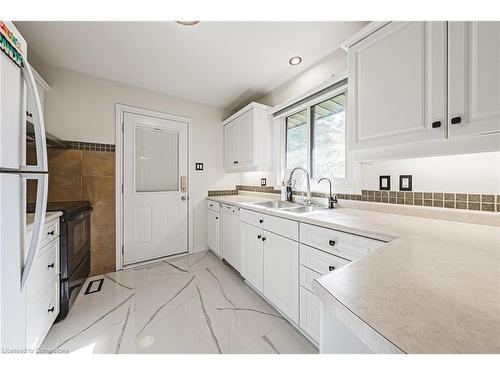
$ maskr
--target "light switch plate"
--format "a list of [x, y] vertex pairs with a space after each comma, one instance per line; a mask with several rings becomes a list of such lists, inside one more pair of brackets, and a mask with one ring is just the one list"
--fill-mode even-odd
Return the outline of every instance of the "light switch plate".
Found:
[[399, 178], [399, 190], [402, 191], [412, 191], [412, 175], [400, 175]]

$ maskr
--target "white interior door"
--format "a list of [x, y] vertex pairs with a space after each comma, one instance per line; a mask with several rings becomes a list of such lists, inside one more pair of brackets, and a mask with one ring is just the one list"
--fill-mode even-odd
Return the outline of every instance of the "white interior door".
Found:
[[187, 190], [188, 155], [188, 127], [186, 123], [129, 113], [124, 113], [124, 203], [124, 265], [180, 253], [188, 252], [188, 213]]

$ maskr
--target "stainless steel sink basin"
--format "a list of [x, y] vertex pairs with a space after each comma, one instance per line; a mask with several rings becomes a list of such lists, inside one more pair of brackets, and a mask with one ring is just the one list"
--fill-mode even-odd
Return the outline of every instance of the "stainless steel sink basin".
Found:
[[295, 203], [286, 201], [264, 201], [266, 202], [251, 203], [257, 206], [271, 209], [286, 210], [287, 212], [300, 214], [303, 213], [309, 213], [327, 209], [319, 206], [306, 206], [302, 204]]
[[299, 207], [288, 210], [288, 212], [301, 214], [302, 213], [309, 213], [324, 210], [328, 209], [327, 208], [318, 206], [304, 206], [302, 205]]
[[303, 205], [291, 202], [285, 201], [268, 201], [264, 202], [252, 203], [254, 205], [267, 208], [287, 210], [303, 207]]

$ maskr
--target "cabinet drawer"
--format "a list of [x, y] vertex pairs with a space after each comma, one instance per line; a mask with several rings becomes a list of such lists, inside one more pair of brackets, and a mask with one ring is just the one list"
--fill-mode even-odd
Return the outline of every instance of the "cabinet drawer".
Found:
[[27, 329], [26, 333], [27, 345], [30, 349], [35, 349], [39, 347], [48, 332], [59, 312], [59, 277], [54, 277], [43, 286], [43, 291], [37, 298], [32, 300], [28, 299], [27, 310]]
[[308, 224], [300, 224], [300, 234], [301, 242], [308, 245], [349, 260], [354, 260], [366, 255], [371, 251], [384, 244], [384, 242], [325, 228], [320, 227]]
[[263, 214], [256, 212], [243, 209], [241, 212], [241, 221], [245, 222], [263, 229], [267, 231], [272, 232], [293, 240], [298, 242], [298, 236], [299, 226], [298, 222], [269, 215]]
[[305, 288], [301, 286], [300, 289], [300, 326], [315, 342], [317, 344], [319, 343], [320, 335], [320, 302], [318, 298], [311, 292]]
[[306, 245], [300, 244], [300, 263], [305, 266], [323, 275], [328, 273], [345, 265], [349, 263], [349, 261], [331, 254], [312, 248]]
[[238, 213], [239, 209], [240, 210], [238, 207], [230, 205], [224, 204], [220, 204], [219, 209], [220, 212], [223, 213]]
[[314, 271], [302, 265], [300, 265], [300, 285], [305, 288], [312, 292], [313, 291], [312, 286], [312, 281], [317, 278], [321, 277], [322, 275], [321, 273]]
[[41, 244], [40, 246], [42, 247], [44, 246], [59, 236], [59, 218], [57, 218], [47, 223], [45, 223], [44, 228], [42, 233]]
[[210, 201], [212, 200], [207, 200], [207, 208], [213, 211], [218, 212], [220, 211], [220, 207], [218, 202]]
[[48, 281], [55, 277], [59, 277], [59, 238], [57, 238], [39, 250], [39, 253], [33, 264], [32, 274], [28, 282], [27, 291], [28, 299], [31, 299], [35, 297]]

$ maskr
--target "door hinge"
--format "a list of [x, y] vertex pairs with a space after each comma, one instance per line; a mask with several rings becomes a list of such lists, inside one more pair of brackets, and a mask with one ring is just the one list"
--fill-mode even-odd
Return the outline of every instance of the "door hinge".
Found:
[[122, 134], [124, 131], [124, 123], [122, 120]]
[[121, 191], [123, 195], [124, 192], [124, 185], [122, 182], [121, 187]]
[[124, 254], [124, 245], [122, 245], [121, 249], [122, 253], [122, 257]]

